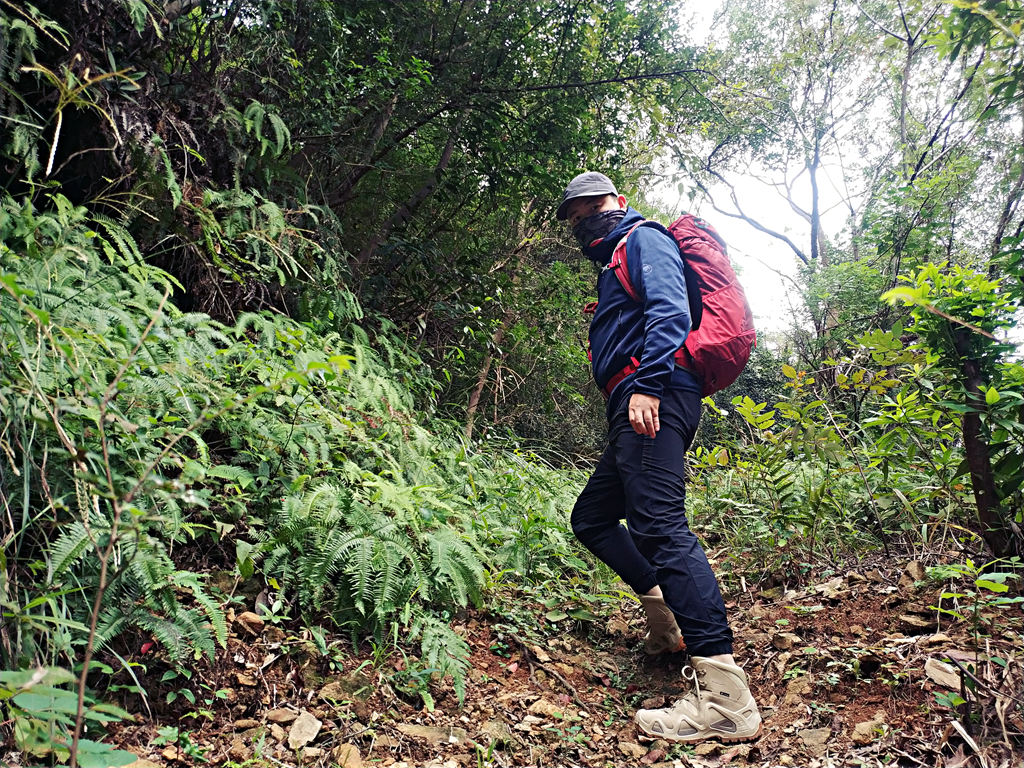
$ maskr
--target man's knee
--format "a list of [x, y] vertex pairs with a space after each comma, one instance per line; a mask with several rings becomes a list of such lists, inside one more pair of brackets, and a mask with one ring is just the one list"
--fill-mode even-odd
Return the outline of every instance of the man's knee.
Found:
[[570, 517], [571, 529], [578, 540], [585, 545], [594, 540], [600, 530], [604, 527], [594, 509], [584, 498], [580, 497], [575, 504]]

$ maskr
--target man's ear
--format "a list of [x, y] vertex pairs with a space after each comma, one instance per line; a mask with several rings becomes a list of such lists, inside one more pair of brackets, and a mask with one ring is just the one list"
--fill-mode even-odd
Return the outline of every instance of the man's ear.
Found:
[[619, 195], [617, 199], [617, 203], [619, 208], [623, 210], [627, 208], [627, 203], [626, 199], [623, 195]]

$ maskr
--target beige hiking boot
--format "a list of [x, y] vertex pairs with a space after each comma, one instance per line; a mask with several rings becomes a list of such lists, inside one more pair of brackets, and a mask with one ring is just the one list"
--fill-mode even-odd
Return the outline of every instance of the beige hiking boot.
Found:
[[749, 689], [745, 673], [737, 666], [701, 657], [692, 657], [692, 667], [683, 668], [684, 677], [693, 681], [693, 688], [672, 706], [664, 709], [639, 710], [635, 717], [638, 727], [647, 736], [675, 741], [697, 742], [712, 738], [725, 742], [753, 741], [760, 736], [762, 725], [761, 716]]
[[675, 617], [662, 596], [641, 595], [640, 600], [648, 621], [648, 631], [644, 638], [645, 652], [650, 655], [682, 651], [685, 646], [683, 638], [677, 624]]

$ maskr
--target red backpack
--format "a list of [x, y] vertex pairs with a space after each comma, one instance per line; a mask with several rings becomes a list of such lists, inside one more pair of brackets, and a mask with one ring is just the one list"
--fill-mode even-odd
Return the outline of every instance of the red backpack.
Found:
[[[735, 381], [747, 363], [756, 340], [752, 314], [744, 292], [731, 265], [724, 242], [712, 226], [699, 217], [685, 213], [666, 229], [676, 241], [683, 259], [693, 325], [683, 347], [675, 353], [677, 364], [694, 372], [703, 379], [703, 395], [707, 396], [723, 389]], [[640, 226], [651, 225], [665, 231], [658, 223], [645, 221], [635, 226], [616, 244], [610, 264], [623, 288], [632, 299], [639, 302], [639, 296], [631, 283], [627, 264], [626, 245], [629, 235]], [[613, 377], [604, 390], [608, 394], [624, 378], [637, 370], [639, 361], [635, 361]]]

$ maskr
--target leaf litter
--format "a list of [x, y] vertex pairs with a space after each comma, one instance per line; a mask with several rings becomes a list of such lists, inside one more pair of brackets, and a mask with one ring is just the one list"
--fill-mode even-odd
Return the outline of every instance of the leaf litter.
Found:
[[[160, 705], [159, 664], [151, 661], [145, 683], [155, 718], [117, 726], [111, 739], [140, 756], [140, 765], [328, 766], [401, 768], [635, 766], [714, 768], [722, 766], [799, 766], [809, 768], [892, 766], [1008, 768], [1024, 765], [1024, 624], [1019, 607], [959, 619], [937, 611], [941, 589], [921, 580], [920, 562], [896, 567], [880, 562], [797, 589], [749, 590], [727, 596], [739, 660], [747, 672], [766, 725], [757, 742], [734, 745], [707, 742], [693, 746], [641, 739], [631, 719], [637, 707], [668, 704], [684, 690], [680, 673], [685, 654], [648, 658], [642, 651], [643, 618], [637, 602], [627, 598], [595, 621], [544, 617], [546, 607], [518, 600], [519, 624], [483, 611], [465, 611], [453, 625], [472, 648], [465, 702], [460, 707], [450, 681], [430, 679], [420, 697], [398, 684], [415, 659], [361, 645], [358, 653], [325, 653], [309, 632], [262, 625], [244, 612], [234, 615], [228, 649], [198, 674], [203, 690], [223, 692], [201, 717], [177, 696], [174, 705]], [[177, 724], [191, 749], [152, 747], [159, 727]], [[331, 638], [327, 648], [338, 649], [343, 639]]]

